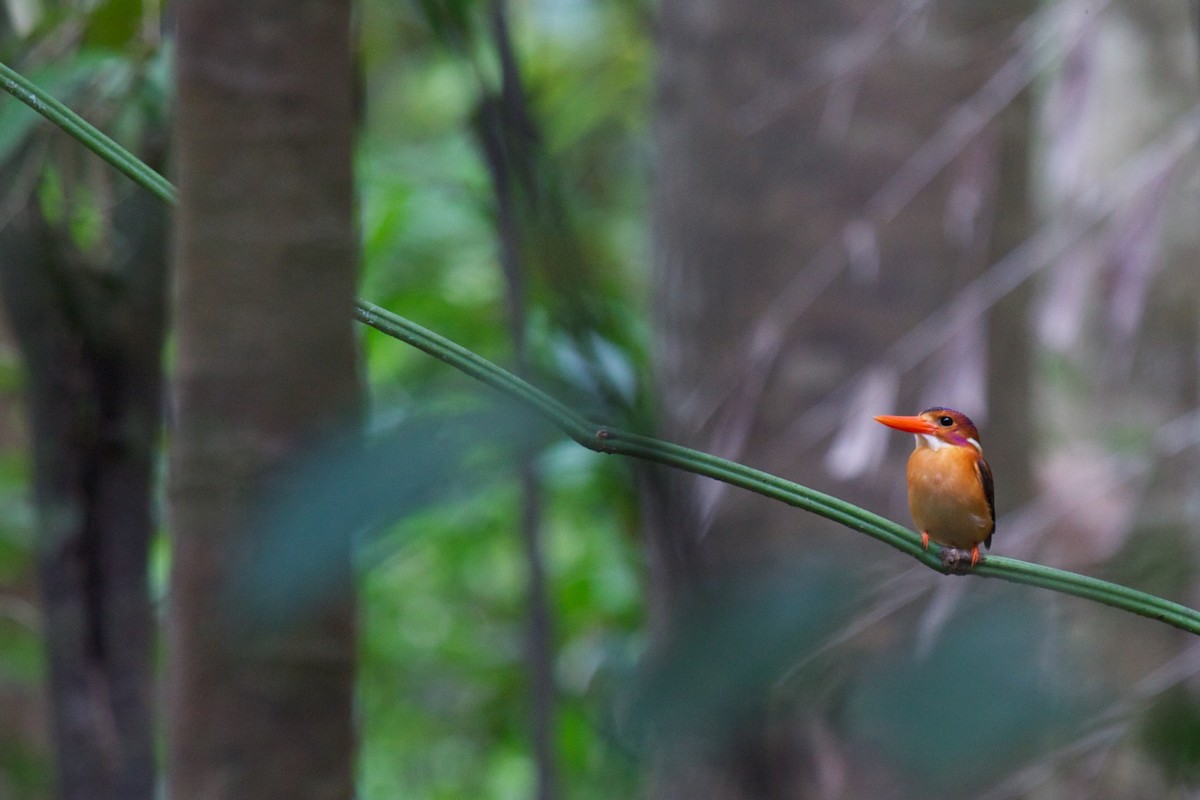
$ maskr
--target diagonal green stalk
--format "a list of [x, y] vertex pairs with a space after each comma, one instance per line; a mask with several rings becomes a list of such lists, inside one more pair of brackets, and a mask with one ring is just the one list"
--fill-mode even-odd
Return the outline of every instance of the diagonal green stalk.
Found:
[[[938, 554], [924, 550], [915, 532], [853, 504], [762, 471], [689, 448], [590, 422], [551, 396], [460, 345], [380, 307], [360, 299], [355, 310], [357, 320], [430, 355], [536, 410], [579, 444], [594, 451], [628, 456], [673, 467], [728, 483], [818, 515], [875, 538], [934, 569], [945, 571]], [[969, 573], [1047, 589], [1087, 599], [1159, 621], [1194, 634], [1200, 634], [1200, 611], [1126, 586], [1064, 570], [999, 556], [987, 556]], [[0, 62], [0, 82], [4, 89], [56, 124], [143, 187], [172, 206], [178, 200], [175, 188], [161, 176], [70, 110]]]
[[[360, 299], [355, 314], [360, 321], [429, 354], [492, 387], [538, 410], [579, 444], [598, 452], [619, 454], [667, 465], [734, 485], [818, 515], [875, 538], [937, 570], [945, 571], [938, 554], [923, 549], [917, 533], [853, 504], [756, 469], [675, 444], [591, 423], [533, 386], [474, 353], [402, 317]], [[985, 556], [970, 573], [1043, 588], [1091, 600], [1156, 620], [1200, 635], [1200, 612], [1174, 602], [1118, 584], [1064, 570], [999, 556]]]
[[63, 104], [39, 88], [6, 65], [0, 62], [0, 85], [8, 92], [69, 134], [121, 172], [168, 204], [174, 204], [177, 200], [176, 189], [168, 180]]

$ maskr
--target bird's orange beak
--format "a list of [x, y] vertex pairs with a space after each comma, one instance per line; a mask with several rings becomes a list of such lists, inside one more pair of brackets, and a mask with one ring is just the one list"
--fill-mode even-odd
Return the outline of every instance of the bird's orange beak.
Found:
[[880, 415], [873, 418], [878, 422], [892, 428], [902, 431], [917, 434], [934, 434], [939, 430], [933, 423], [920, 416], [902, 416]]

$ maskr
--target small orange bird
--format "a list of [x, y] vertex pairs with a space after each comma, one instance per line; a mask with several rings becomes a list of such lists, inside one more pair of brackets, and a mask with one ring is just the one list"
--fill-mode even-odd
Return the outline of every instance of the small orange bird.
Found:
[[910, 511], [926, 549], [930, 540], [957, 550], [969, 550], [971, 567], [979, 562], [979, 544], [989, 548], [995, 526], [993, 473], [984, 458], [977, 428], [965, 414], [948, 408], [934, 407], [913, 416], [875, 416], [875, 420], [889, 427], [915, 434], [916, 446], [908, 461], [906, 473]]

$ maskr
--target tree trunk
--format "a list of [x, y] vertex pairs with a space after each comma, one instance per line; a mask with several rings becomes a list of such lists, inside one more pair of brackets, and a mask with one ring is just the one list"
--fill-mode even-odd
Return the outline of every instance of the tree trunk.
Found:
[[[174, 539], [168, 668], [170, 794], [174, 798], [304, 798], [340, 800], [354, 796], [353, 684], [355, 665], [355, 612], [349, 593], [312, 616], [248, 641], [233, 638], [223, 594], [242, 540], [255, 533], [244, 526], [266, 472], [355, 417], [360, 393], [352, 319], [358, 256], [352, 166], [354, 80], [350, 51], [350, 3], [345, 0], [190, 0], [178, 8], [178, 178], [181, 199], [177, 231], [177, 295], [178, 357], [175, 431], [171, 453], [170, 512]], [[350, 554], [329, 569], [348, 572]]]
[[86, 252], [75, 245], [64, 227], [50, 224], [33, 198], [0, 234], [0, 283], [12, 328], [22, 350], [28, 374], [27, 395], [33, 443], [35, 498], [38, 516], [37, 573], [42, 600], [58, 793], [65, 800], [148, 800], [154, 796], [156, 774], [152, 655], [155, 627], [148, 589], [148, 552], [154, 529], [154, 480], [160, 428], [165, 294], [166, 213], [158, 201], [110, 172], [88, 154], [71, 150], [58, 165], [64, 173], [87, 174], [92, 165], [105, 172], [91, 174], [116, 199], [101, 237]]

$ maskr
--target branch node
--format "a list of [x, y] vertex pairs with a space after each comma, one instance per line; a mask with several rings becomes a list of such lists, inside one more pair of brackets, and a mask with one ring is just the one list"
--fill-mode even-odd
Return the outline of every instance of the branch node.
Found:
[[614, 438], [612, 432], [607, 428], [600, 428], [595, 432], [595, 437], [600, 443], [598, 449], [606, 453], [610, 453], [614, 452], [614, 448], [609, 444], [604, 444]]

